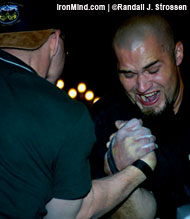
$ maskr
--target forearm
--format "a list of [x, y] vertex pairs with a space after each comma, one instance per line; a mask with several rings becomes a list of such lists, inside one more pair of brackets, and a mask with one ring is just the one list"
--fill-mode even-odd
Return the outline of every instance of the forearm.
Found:
[[116, 206], [127, 198], [135, 188], [143, 182], [146, 178], [144, 174], [139, 170], [133, 166], [129, 166], [122, 171], [114, 175], [106, 177], [102, 179], [98, 180], [93, 180], [92, 188], [88, 195], [84, 199], [81, 209], [77, 217], [77, 219], [82, 219], [97, 218], [108, 212]]
[[136, 189], [130, 196], [122, 205], [119, 209], [114, 212], [110, 218], [111, 219], [152, 219], [155, 217], [157, 206], [156, 202], [152, 193], [142, 188], [138, 188], [140, 189]]

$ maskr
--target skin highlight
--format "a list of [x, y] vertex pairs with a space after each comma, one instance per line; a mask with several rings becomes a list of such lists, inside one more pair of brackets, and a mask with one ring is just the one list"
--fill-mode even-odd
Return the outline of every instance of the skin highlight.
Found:
[[[145, 29], [145, 23], [140, 27], [138, 23], [136, 29], [133, 25], [132, 32], [127, 33], [127, 26], [123, 33], [120, 29], [116, 35], [114, 41], [114, 47], [118, 62], [118, 72], [120, 81], [126, 92], [126, 93], [133, 103], [136, 103], [143, 113], [147, 115], [151, 114], [156, 115], [162, 113], [168, 104], [174, 104], [174, 112], [177, 113], [182, 99], [183, 84], [180, 75], [178, 66], [181, 64], [183, 57], [183, 46], [181, 42], [177, 43], [174, 50], [169, 52], [167, 48], [173, 48], [168, 45], [166, 50], [166, 43], [161, 42], [152, 30], [143, 34], [138, 35], [138, 33]], [[148, 25], [147, 29], [151, 30]], [[125, 40], [120, 42], [123, 38]], [[136, 38], [134, 34], [134, 33], [136, 33]], [[167, 37], [161, 37], [164, 39]]]

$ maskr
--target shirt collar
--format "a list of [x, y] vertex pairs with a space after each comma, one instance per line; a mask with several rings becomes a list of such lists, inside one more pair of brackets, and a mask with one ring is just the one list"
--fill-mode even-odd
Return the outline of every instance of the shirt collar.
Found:
[[37, 74], [33, 68], [32, 68], [21, 60], [15, 56], [14, 56], [11, 54], [7, 52], [0, 49], [0, 61], [4, 62], [5, 63], [13, 65], [26, 70], [30, 72], [32, 72]]

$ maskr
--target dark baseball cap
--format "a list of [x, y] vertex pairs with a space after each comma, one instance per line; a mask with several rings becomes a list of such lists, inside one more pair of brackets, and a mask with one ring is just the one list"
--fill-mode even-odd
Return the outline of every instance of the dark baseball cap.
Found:
[[47, 40], [50, 35], [54, 32], [53, 17], [51, 12], [48, 8], [41, 4], [29, 3], [25, 2], [25, 3], [21, 2], [9, 1], [4, 1], [0, 6], [0, 48], [11, 48], [24, 49], [31, 50], [36, 49], [43, 45]]

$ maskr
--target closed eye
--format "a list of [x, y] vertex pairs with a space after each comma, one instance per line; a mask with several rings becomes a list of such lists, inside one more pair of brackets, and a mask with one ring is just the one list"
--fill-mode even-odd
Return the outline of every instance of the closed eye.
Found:
[[151, 74], [155, 74], [160, 70], [158, 69], [154, 70], [149, 70], [148, 72]]
[[131, 72], [127, 72], [129, 73], [125, 73], [123, 74], [125, 78], [133, 78], [135, 75], [135, 73]]
[[144, 67], [144, 70], [148, 72], [150, 74], [155, 74], [160, 70], [161, 64], [159, 61], [160, 60], [157, 60], [153, 62]]
[[135, 77], [133, 76], [137, 74], [131, 71], [122, 70], [118, 70], [118, 73], [124, 75], [125, 78], [130, 78]]

